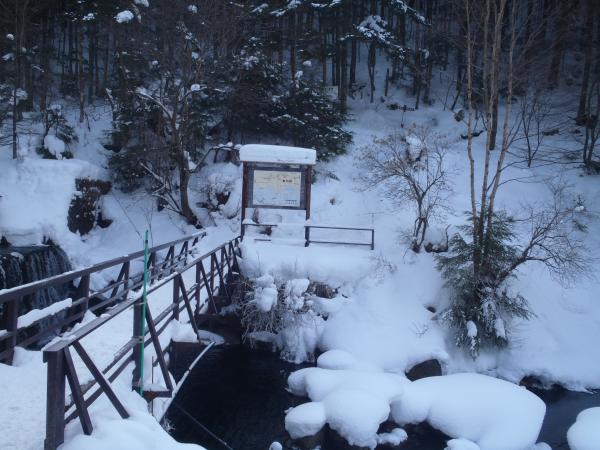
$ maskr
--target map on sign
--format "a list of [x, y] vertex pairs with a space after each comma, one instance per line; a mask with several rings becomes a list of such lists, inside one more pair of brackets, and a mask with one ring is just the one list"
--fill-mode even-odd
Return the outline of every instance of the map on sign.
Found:
[[253, 202], [254, 206], [301, 207], [301, 172], [277, 171], [254, 170], [253, 197]]

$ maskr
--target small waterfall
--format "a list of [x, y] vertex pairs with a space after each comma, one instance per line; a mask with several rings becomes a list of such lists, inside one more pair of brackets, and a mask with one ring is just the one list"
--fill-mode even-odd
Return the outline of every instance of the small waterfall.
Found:
[[[71, 270], [71, 265], [65, 252], [59, 247], [55, 245], [41, 245], [24, 247], [8, 246], [0, 246], [0, 289], [10, 288], [59, 274]], [[18, 315], [22, 315], [33, 309], [41, 309], [70, 296], [70, 286], [66, 285], [48, 288], [32, 295], [26, 296], [21, 303]], [[42, 320], [33, 332], [46, 327], [59, 318]], [[4, 323], [3, 310], [4, 305], [0, 305], [0, 325]]]

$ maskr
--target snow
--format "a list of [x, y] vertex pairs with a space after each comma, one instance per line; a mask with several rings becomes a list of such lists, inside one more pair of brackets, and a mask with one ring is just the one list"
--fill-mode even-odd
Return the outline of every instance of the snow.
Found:
[[72, 300], [73, 299], [70, 298], [54, 303], [45, 308], [41, 309], [33, 309], [29, 311], [23, 315], [18, 317], [17, 324], [18, 328], [27, 327], [35, 322], [44, 318], [55, 314], [65, 309], [70, 307], [72, 304]]
[[585, 410], [579, 413], [574, 424], [569, 429], [567, 435], [568, 442], [571, 450], [598, 450], [600, 443], [600, 407], [593, 407]]
[[69, 207], [75, 191], [75, 178], [103, 178], [103, 170], [87, 162], [73, 159], [67, 160], [56, 160], [27, 158], [22, 161], [2, 161], [3, 169], [0, 181], [0, 232], [10, 242], [15, 245], [29, 245], [42, 242], [45, 236], [60, 244], [75, 237], [68, 229], [67, 220]]
[[254, 292], [255, 298], [253, 299], [260, 311], [264, 312], [268, 312], [276, 305], [278, 296], [276, 285], [275, 287], [273, 276], [265, 275], [256, 279], [256, 286]]
[[392, 417], [397, 424], [428, 422], [432, 426], [451, 437], [465, 439], [477, 444], [481, 450], [521, 450], [530, 448], [535, 444], [544, 418], [546, 407], [542, 400], [524, 388], [502, 380], [478, 374], [462, 373], [443, 376], [423, 378], [405, 386], [404, 391], [391, 405]]
[[[404, 376], [375, 370], [329, 369], [323, 368], [321, 359], [318, 367], [301, 369], [291, 374], [288, 380], [289, 389], [293, 394], [307, 396], [311, 401], [291, 409], [286, 415], [286, 428], [294, 438], [314, 435], [327, 423], [351, 444], [373, 448], [382, 441], [399, 443], [406, 439], [406, 433], [401, 428], [389, 435], [377, 435], [378, 427], [390, 416], [399, 425], [427, 421], [435, 428], [454, 438], [448, 442], [448, 448], [454, 450], [526, 450], [535, 445], [545, 413], [545, 405], [538, 397], [521, 387], [505, 381], [483, 375], [467, 373], [425, 378], [411, 383]], [[334, 360], [340, 360], [342, 355], [336, 353]]]
[[131, 11], [127, 10], [125, 10], [120, 12], [115, 16], [115, 20], [119, 23], [127, 23], [133, 20], [134, 19], [134, 15]]
[[308, 149], [304, 148], [274, 145], [256, 144], [248, 144], [242, 146], [239, 151], [241, 161], [248, 162], [290, 164], [313, 165], [316, 163], [316, 151], [313, 149]]
[[325, 425], [327, 421], [326, 409], [323, 403], [319, 402], [309, 402], [298, 406], [289, 411], [285, 418], [285, 428], [293, 439], [301, 438], [308, 436], [312, 436], [319, 432]]
[[[516, 383], [528, 375], [577, 390], [600, 388], [600, 323], [599, 284], [597, 279], [578, 280], [574, 285], [560, 286], [541, 265], [524, 266], [512, 287], [526, 297], [536, 317], [512, 324], [513, 345], [499, 351], [483, 352], [475, 361], [454, 348], [449, 331], [427, 307], [442, 311], [448, 304], [448, 295], [430, 254], [411, 254], [398, 236], [411, 227], [414, 219], [407, 210], [395, 206], [376, 191], [365, 191], [355, 181], [354, 155], [375, 136], [382, 136], [398, 127], [399, 113], [378, 105], [349, 99], [355, 143], [348, 154], [318, 165], [318, 178], [313, 186], [312, 215], [313, 222], [376, 227], [377, 251], [328, 245], [303, 247], [302, 239], [292, 239], [304, 220], [297, 220], [297, 229], [276, 227], [270, 244], [244, 239], [242, 270], [256, 278], [267, 276], [289, 284], [290, 305], [298, 304], [303, 295], [299, 280], [322, 281], [340, 290], [334, 299], [310, 299], [315, 310], [329, 318], [298, 323], [278, 336], [267, 336], [281, 347], [294, 348], [290, 355], [301, 360], [319, 349], [324, 350], [314, 367], [290, 375], [290, 390], [311, 400], [289, 411], [285, 427], [302, 436], [312, 432], [321, 424], [332, 422], [348, 440], [369, 446], [403, 436], [400, 427], [387, 435], [375, 433], [387, 411], [432, 423], [454, 438], [446, 444], [450, 450], [507, 449], [534, 443], [544, 406], [516, 385], [472, 374], [476, 381], [468, 381], [464, 371], [487, 373]], [[153, 202], [144, 191], [126, 195], [117, 191], [104, 198], [102, 213], [116, 221], [106, 230], [95, 230], [83, 239], [69, 232], [65, 222], [74, 190], [75, 177], [105, 177], [106, 156], [98, 142], [110, 123], [110, 108], [105, 117], [89, 132], [79, 127], [80, 144], [71, 144], [77, 159], [56, 161], [36, 158], [34, 149], [40, 145], [41, 133], [20, 136], [20, 161], [7, 160], [8, 151], [0, 155], [0, 233], [14, 244], [40, 243], [45, 236], [62, 245], [77, 267], [140, 249], [140, 233], [150, 227], [154, 245], [195, 231], [175, 215], [155, 212]], [[14, 367], [0, 365], [0, 396], [4, 403], [0, 416], [0, 447], [37, 450], [43, 447], [46, 368], [39, 353], [18, 349]], [[134, 418], [123, 422], [110, 410], [93, 410], [94, 435], [84, 438], [77, 423], [70, 427], [66, 448], [120, 448], [122, 443], [148, 448], [176, 446], [135, 399], [127, 398]], [[233, 164], [208, 164], [192, 179], [192, 205], [200, 198], [195, 190], [210, 179], [216, 185], [225, 180], [231, 195], [227, 203], [207, 215], [208, 233], [203, 249], [238, 234], [237, 210], [241, 193], [241, 170]], [[405, 113], [404, 123], [432, 123], [454, 143], [448, 161], [460, 169], [465, 168], [464, 141], [460, 140], [461, 124], [457, 125], [451, 113], [436, 106]], [[504, 185], [497, 202], [512, 211], [517, 210], [514, 199], [543, 199], [547, 194], [541, 180], [556, 173], [543, 168], [517, 172], [510, 167], [505, 178], [528, 175], [537, 182]], [[241, 148], [240, 158], [247, 161], [315, 164], [314, 150], [302, 149], [303, 157], [283, 146], [250, 145]], [[106, 364], [120, 345], [130, 337], [130, 315], [102, 335], [88, 338], [91, 355]], [[576, 207], [580, 215], [598, 212], [597, 180], [566, 166], [561, 170], [583, 202]], [[576, 450], [597, 448], [598, 412], [582, 414], [569, 433], [569, 444]], [[447, 222], [432, 224], [432, 230], [464, 223], [462, 212], [467, 209], [468, 179], [456, 176]], [[432, 358], [439, 359], [447, 376], [410, 383], [401, 374], [414, 365]], [[167, 337], [188, 341], [196, 339], [189, 324], [174, 324]], [[591, 223], [584, 243], [596, 255], [600, 246], [597, 224]], [[260, 302], [267, 311], [278, 301], [272, 290]], [[404, 105], [411, 100], [393, 91], [387, 99]], [[474, 139], [474, 155], [480, 165], [483, 141]], [[384, 34], [379, 22], [371, 21], [365, 31]], [[489, 447], [488, 440], [498, 437], [497, 447]], [[203, 339], [215, 340], [208, 332], [200, 332]], [[125, 11], [124, 19], [133, 20], [133, 13]], [[504, 321], [495, 327], [506, 334]], [[595, 260], [589, 267], [597, 273], [598, 265]], [[130, 388], [126, 379], [121, 388], [124, 392]], [[334, 172], [338, 180], [325, 175]]]
[[122, 448], [130, 450], [204, 450], [201, 446], [193, 444], [186, 444], [177, 442], [167, 433], [147, 410], [146, 402], [137, 394], [125, 386], [117, 392], [120, 399], [125, 399], [131, 418], [123, 420], [113, 412], [108, 404], [101, 408], [95, 408], [92, 423], [94, 427], [93, 433], [88, 436], [78, 433], [73, 433], [73, 422], [67, 429], [66, 442], [60, 450], [104, 450]]
[[409, 438], [407, 434], [402, 428], [394, 428], [391, 432], [378, 434], [376, 437], [377, 444], [385, 444], [393, 446], [397, 446]]
[[44, 139], [44, 147], [52, 154], [58, 159], [63, 159], [61, 154], [65, 151], [66, 147], [64, 142], [57, 137], [53, 135], [49, 134]]
[[[293, 436], [300, 437], [315, 434], [315, 430], [323, 417], [315, 412], [324, 409], [327, 423], [351, 444], [361, 446], [374, 447], [377, 443], [377, 432], [380, 424], [386, 420], [390, 413], [390, 404], [394, 398], [401, 394], [404, 386], [408, 381], [402, 375], [372, 371], [350, 370], [332, 370], [320, 366], [325, 362], [320, 358], [318, 367], [301, 369], [291, 374], [288, 379], [288, 385], [291, 392], [297, 395], [308, 396], [312, 402], [308, 403], [310, 407], [299, 405], [288, 412], [286, 418], [286, 428]], [[338, 354], [331, 358], [339, 360], [343, 355]], [[309, 424], [303, 423], [302, 419], [308, 420]]]

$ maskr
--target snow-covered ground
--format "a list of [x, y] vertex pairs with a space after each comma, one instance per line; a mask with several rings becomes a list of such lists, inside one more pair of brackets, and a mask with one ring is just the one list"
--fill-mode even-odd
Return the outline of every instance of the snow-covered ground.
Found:
[[[311, 402], [292, 410], [288, 416], [291, 434], [306, 435], [326, 423], [354, 442], [369, 446], [386, 439], [404, 439], [401, 428], [390, 436], [377, 436], [377, 426], [391, 414], [406, 420], [401, 398], [416, 396], [423, 402], [437, 392], [435, 402], [421, 404], [418, 416], [455, 438], [448, 443], [450, 449], [508, 449], [535, 443], [543, 411], [538, 401], [514, 385], [474, 375], [448, 375], [437, 381], [409, 383], [402, 374], [413, 365], [435, 357], [442, 363], [445, 375], [474, 372], [516, 382], [528, 375], [575, 390], [600, 389], [600, 304], [597, 300], [600, 284], [594, 277], [580, 279], [568, 287], [560, 284], [539, 264], [524, 266], [512, 287], [528, 300], [535, 317], [515, 324], [512, 345], [502, 351], [482, 353], [475, 361], [454, 347], [448, 331], [431, 310], [442, 311], [448, 304], [448, 294], [430, 253], [413, 254], [400, 236], [413, 225], [414, 215], [408, 206], [395, 204], [376, 191], [366, 190], [356, 179], [355, 155], [376, 136], [382, 136], [398, 128], [403, 116], [404, 124], [426, 124], [447, 135], [452, 144], [448, 158], [454, 174], [448, 214], [432, 232], [461, 224], [468, 206], [468, 183], [463, 125], [455, 122], [452, 113], [435, 106], [414, 112], [390, 111], [382, 104], [352, 101], [351, 106], [354, 143], [348, 154], [317, 165], [312, 201], [312, 224], [375, 227], [376, 250], [314, 244], [306, 249], [293, 240], [301, 238], [302, 226], [275, 229], [272, 242], [253, 242], [250, 237], [243, 243], [244, 271], [254, 277], [268, 275], [277, 280], [308, 279], [327, 283], [339, 289], [339, 296], [319, 306], [329, 318], [304, 331], [297, 349], [305, 357], [318, 348], [324, 352], [317, 367], [292, 376], [290, 388], [309, 397]], [[8, 160], [8, 151], [0, 152], [2, 171], [0, 182], [0, 227], [12, 243], [35, 243], [45, 235], [63, 247], [77, 268], [141, 248], [143, 230], [151, 229], [153, 245], [197, 231], [171, 213], [154, 211], [153, 199], [142, 193], [124, 194], [115, 189], [103, 199], [103, 211], [114, 224], [81, 237], [67, 231], [67, 210], [74, 191], [74, 179], [82, 176], [107, 177], [106, 152], [98, 142], [109, 125], [106, 112], [99, 111], [94, 127], [77, 129], [81, 140], [72, 148], [75, 160], [44, 161], [28, 150], [21, 161]], [[0, 448], [37, 450], [43, 447], [45, 399], [45, 369], [40, 352], [18, 351], [14, 367], [0, 365], [1, 425]], [[118, 440], [129, 448], [179, 448], [152, 419], [142, 401], [129, 391], [130, 382], [125, 375], [114, 384], [133, 413], [133, 419], [122, 422], [106, 402], [94, 404], [93, 419], [96, 430], [91, 437], [82, 437], [80, 425], [72, 422], [67, 431], [67, 449], [108, 448]], [[232, 196], [225, 211], [204, 216], [209, 226], [201, 247], [207, 250], [239, 233], [239, 218], [231, 218], [239, 204], [241, 169], [231, 164], [214, 164], [192, 179], [192, 196], [198, 196], [206, 179], [231, 185]], [[589, 221], [584, 245], [592, 256], [600, 251], [600, 227], [596, 219], [600, 210], [596, 178], [583, 176], [577, 166], [563, 166], [561, 176], [569, 183], [573, 202], [581, 197], [586, 207], [581, 219]], [[498, 204], [515, 213], [523, 202], [546, 200], [550, 194], [543, 180], [556, 174], [556, 167], [519, 171], [511, 169], [505, 178], [531, 176], [528, 183], [510, 183], [502, 187]], [[108, 362], [129, 336], [131, 317], [124, 313], [104, 335], [87, 337], [84, 344], [98, 363]], [[490, 412], [490, 405], [503, 405], [511, 398], [524, 410], [509, 415], [506, 410]], [[464, 416], [453, 408], [459, 400], [451, 392], [461, 392], [470, 405]], [[481, 428], [476, 430], [460, 421], [471, 414], [482, 418]], [[515, 440], [500, 448], [496, 438], [509, 428]], [[475, 140], [475, 157], [481, 164], [483, 136]], [[365, 235], [348, 233], [336, 239], [365, 239]], [[589, 273], [599, 273], [600, 263], [592, 259]], [[556, 145], [572, 145], [558, 136]], [[279, 221], [275, 212], [263, 217]], [[447, 421], [447, 415], [458, 415], [455, 421]], [[405, 103], [404, 97], [389, 100]]]

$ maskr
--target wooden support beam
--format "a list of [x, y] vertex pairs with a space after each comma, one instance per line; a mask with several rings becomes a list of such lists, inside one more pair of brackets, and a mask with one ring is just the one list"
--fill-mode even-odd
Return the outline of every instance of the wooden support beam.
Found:
[[71, 390], [71, 394], [81, 423], [84, 434], [89, 435], [93, 432], [93, 428], [87, 407], [86, 407], [81, 387], [76, 372], [68, 346], [62, 351], [64, 352], [65, 372]]
[[198, 337], [198, 329], [194, 319], [194, 316], [189, 298], [187, 292], [185, 288], [184, 281], [180, 272], [177, 276], [180, 289], [181, 293], [183, 297], [184, 303], [189, 316], [190, 322], [195, 333]]
[[216, 314], [218, 313], [213, 294], [213, 290], [211, 286], [208, 281], [207, 277], [203, 264], [200, 264], [202, 279], [203, 277], [204, 284], [206, 288], [209, 299], [210, 302], [213, 308], [213, 312]]
[[[99, 369], [95, 365], [92, 360], [84, 349], [79, 341], [74, 341], [73, 346], [80, 357], [97, 382], [109, 399], [119, 414], [123, 419], [130, 418], [129, 414], [112, 389], [110, 384]], [[64, 400], [63, 402], [63, 412], [64, 410]]]
[[168, 370], [166, 362], [164, 358], [164, 354], [161, 347], [158, 334], [156, 331], [155, 325], [150, 311], [150, 308], [146, 308], [146, 320], [147, 324], [152, 340], [152, 341], [163, 377], [165, 381], [167, 388], [172, 391], [173, 387], [171, 379]]
[[46, 432], [44, 446], [44, 450], [56, 450], [64, 441], [64, 435], [65, 419], [64, 415], [65, 409], [65, 368], [64, 353], [62, 349], [57, 351], [44, 351], [43, 358], [47, 365], [47, 381], [46, 404]]

